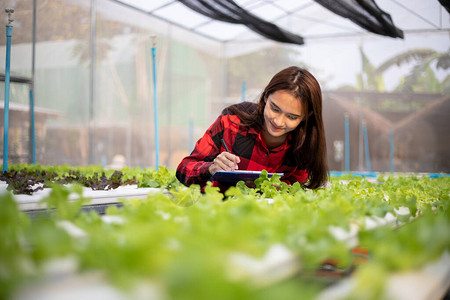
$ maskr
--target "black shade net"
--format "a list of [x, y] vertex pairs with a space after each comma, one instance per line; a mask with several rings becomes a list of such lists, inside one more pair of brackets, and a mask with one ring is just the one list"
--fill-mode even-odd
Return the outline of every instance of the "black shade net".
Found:
[[399, 29], [394, 25], [390, 15], [380, 9], [377, 5], [374, 0], [315, 0], [315, 1], [334, 13], [341, 16], [349, 19], [354, 23], [367, 30], [370, 32], [386, 36], [397, 38], [403, 38], [403, 31]]
[[304, 41], [302, 37], [294, 34], [282, 29], [277, 26], [258, 17], [250, 13], [231, 0], [218, 1], [210, 0], [177, 0], [191, 9], [197, 12], [214, 19], [225, 22], [245, 25], [252, 30], [265, 37], [279, 42], [297, 44], [304, 44]]
[[450, 0], [439, 0], [440, 3], [447, 11], [448, 12], [450, 13]]
[[[300, 36], [285, 30], [252, 14], [238, 5], [233, 0], [224, 0], [220, 1], [212, 0], [177, 0], [181, 3], [193, 10], [204, 15], [216, 20], [236, 24], [244, 24], [252, 30], [265, 37], [279, 42], [297, 44], [304, 44], [304, 39]], [[369, 31], [377, 34], [397, 38], [403, 38], [403, 32], [394, 25], [390, 15], [380, 9], [377, 5], [374, 0], [314, 0], [318, 3], [333, 12], [341, 16], [349, 19], [356, 24]], [[446, 0], [438, 0], [442, 2]]]

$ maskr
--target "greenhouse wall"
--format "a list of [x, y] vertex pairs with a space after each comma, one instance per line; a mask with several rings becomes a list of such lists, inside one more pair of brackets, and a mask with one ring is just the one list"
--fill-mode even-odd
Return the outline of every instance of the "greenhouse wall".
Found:
[[[152, 167], [156, 166], [153, 67], [152, 47], [156, 49], [156, 70], [160, 164], [174, 169], [185, 155], [189, 154], [196, 140], [200, 138], [225, 106], [242, 101], [258, 101], [261, 92], [274, 74], [286, 66], [295, 65], [307, 68], [316, 76], [323, 89], [323, 106], [328, 152], [328, 163], [331, 170], [344, 170], [345, 115], [349, 116], [350, 132], [350, 170], [368, 171], [370, 162], [370, 171], [450, 172], [449, 144], [445, 142], [449, 137], [450, 90], [448, 70], [438, 59], [448, 57], [449, 39], [445, 31], [429, 33], [411, 31], [404, 40], [376, 36], [313, 38], [307, 39], [305, 45], [289, 45], [266, 41], [257, 42], [244, 35], [235, 42], [215, 41], [141, 11], [110, 0], [36, 1], [36, 19], [35, 68], [33, 74], [33, 0], [4, 1], [0, 5], [1, 11], [10, 6], [15, 8], [12, 40], [11, 75], [34, 79], [35, 109], [40, 110], [36, 151], [37, 164], [101, 165], [110, 166], [118, 158], [127, 166]], [[29, 85], [13, 83], [10, 89], [10, 102], [21, 106], [11, 122], [8, 156], [13, 163], [30, 161], [29, 114], [23, 112], [29, 102]], [[420, 51], [425, 46], [437, 58], [428, 60], [410, 59], [396, 63], [394, 58]], [[0, 26], [0, 62], [5, 61], [5, 26]], [[362, 124], [366, 124], [368, 145], [364, 143]], [[420, 69], [424, 71], [414, 77], [411, 72]], [[1, 80], [0, 89], [3, 101], [4, 84]], [[374, 70], [383, 66], [383, 70], [375, 75]], [[1, 62], [0, 73], [6, 72]], [[3, 131], [3, 104], [1, 126]]]
[[[221, 82], [220, 58], [210, 55], [174, 38], [180, 33], [166, 25], [155, 30], [158, 21], [132, 9], [124, 7], [110, 1], [98, 1], [96, 5], [95, 24], [95, 46], [91, 49], [91, 6], [87, 1], [37, 1], [37, 15], [35, 93], [36, 106], [53, 110], [57, 112], [46, 120], [46, 136], [38, 141], [37, 162], [43, 164], [63, 164], [78, 165], [111, 163], [115, 156], [124, 156], [127, 165], [148, 167], [155, 164], [154, 117], [152, 59], [153, 35], [156, 35], [156, 68], [161, 159], [164, 164], [173, 165], [189, 151], [189, 123], [198, 128], [204, 128], [210, 120], [209, 99], [220, 97], [222, 90], [212, 88]], [[32, 1], [16, 1], [15, 8], [15, 26], [13, 32], [11, 74], [31, 77], [31, 22], [21, 22], [32, 14]], [[15, 145], [14, 140], [28, 138], [28, 133], [11, 138], [10, 158], [15, 162], [26, 162], [29, 155], [29, 147]], [[28, 105], [28, 87], [11, 85], [11, 102]], [[25, 114], [20, 122], [22, 127], [29, 127], [29, 118]], [[2, 39], [1, 57], [4, 62], [5, 43]], [[93, 72], [90, 65], [94, 56], [95, 62]], [[93, 157], [89, 158], [91, 145], [93, 149]], [[0, 88], [4, 96], [4, 84]], [[90, 145], [91, 135], [95, 141]], [[11, 130], [13, 137], [17, 130]]]
[[[221, 108], [233, 102], [239, 101], [242, 83], [246, 83], [248, 101], [257, 101], [264, 86], [277, 71], [287, 66], [294, 65], [306, 67], [316, 76], [322, 86], [323, 102], [323, 115], [327, 141], [328, 165], [331, 170], [345, 170], [345, 122], [345, 115], [349, 115], [349, 138], [350, 170], [388, 172], [392, 170], [402, 172], [450, 172], [450, 159], [446, 153], [450, 153], [450, 145], [445, 137], [450, 137], [450, 100], [449, 77], [447, 73], [436, 67], [435, 62], [428, 66], [430, 73], [421, 76], [415, 84], [407, 88], [402, 85], [409, 75], [409, 71], [420, 67], [421, 63], [414, 63], [403, 73], [393, 70], [399, 67], [395, 64], [379, 78], [379, 86], [371, 85], [369, 75], [361, 70], [364, 82], [355, 76], [355, 85], [331, 86], [331, 74], [339, 74], [342, 70], [337, 62], [323, 68], [308, 59], [310, 55], [307, 47], [276, 46], [228, 59], [228, 101], [221, 102]], [[397, 45], [395, 52], [384, 54], [388, 57], [401, 56], [408, 52], [421, 51], [402, 42]], [[318, 49], [338, 47], [341, 41], [328, 41], [327, 43], [317, 42], [311, 47]], [[347, 64], [359, 63], [364, 53], [354, 42], [354, 56]], [[364, 143], [362, 123], [366, 124], [368, 147]], [[449, 56], [448, 50], [436, 51], [436, 55]], [[439, 41], [434, 46], [441, 50], [447, 43]], [[396, 82], [391, 82], [392, 72], [397, 72]], [[377, 52], [371, 59], [381, 60]], [[368, 150], [369, 160], [365, 158]], [[391, 145], [393, 151], [391, 160]]]

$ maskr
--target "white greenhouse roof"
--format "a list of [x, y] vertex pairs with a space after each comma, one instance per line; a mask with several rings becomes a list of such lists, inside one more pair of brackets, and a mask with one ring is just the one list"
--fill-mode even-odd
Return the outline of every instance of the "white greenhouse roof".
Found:
[[[274, 24], [283, 29], [303, 37], [306, 43], [310, 40], [328, 38], [350, 37], [366, 35], [376, 36], [347, 19], [335, 14], [312, 0], [234, 0], [237, 4], [252, 14]], [[264, 40], [265, 38], [252, 31], [243, 25], [227, 23], [211, 19], [192, 10], [178, 1], [174, 0], [116, 0], [115, 1], [133, 7], [153, 16], [179, 26], [190, 31], [217, 41], [228, 43], [251, 42]], [[402, 30], [405, 34], [414, 33], [450, 31], [450, 19], [449, 14], [437, 0], [432, 1], [414, 0], [376, 0], [377, 5], [382, 10], [390, 15], [395, 26]]]

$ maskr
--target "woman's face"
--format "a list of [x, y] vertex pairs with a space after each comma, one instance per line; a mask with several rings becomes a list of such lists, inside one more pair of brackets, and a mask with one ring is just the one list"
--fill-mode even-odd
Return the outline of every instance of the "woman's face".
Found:
[[297, 127], [303, 119], [303, 113], [301, 101], [285, 90], [279, 90], [269, 95], [264, 110], [264, 128], [269, 135], [273, 137], [281, 137], [286, 135]]

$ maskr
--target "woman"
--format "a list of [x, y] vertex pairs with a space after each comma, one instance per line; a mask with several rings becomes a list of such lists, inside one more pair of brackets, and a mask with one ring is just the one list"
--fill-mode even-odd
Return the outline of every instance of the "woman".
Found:
[[[306, 70], [295, 66], [291, 66], [277, 73], [271, 80], [260, 97], [258, 104], [246, 102], [227, 107], [196, 144], [195, 148], [191, 154], [183, 159], [177, 169], [176, 176], [184, 185], [198, 184], [203, 188], [214, 173], [220, 170], [230, 171], [235, 169], [258, 171], [265, 170], [284, 174], [281, 180], [289, 184], [299, 182], [305, 187], [313, 189], [324, 185], [327, 179], [326, 146], [324, 128], [322, 118], [322, 99], [320, 86], [314, 76]], [[218, 182], [213, 182], [213, 186], [219, 186]]]

